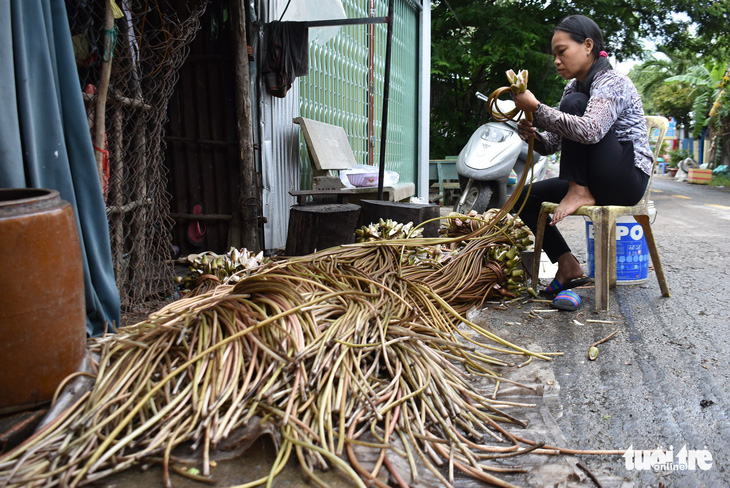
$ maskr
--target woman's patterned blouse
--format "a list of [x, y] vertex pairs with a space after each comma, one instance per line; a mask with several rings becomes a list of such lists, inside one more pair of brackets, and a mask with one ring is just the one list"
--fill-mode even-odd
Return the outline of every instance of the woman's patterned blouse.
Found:
[[[570, 115], [540, 103], [534, 115], [534, 126], [547, 132], [540, 133], [543, 143], [540, 152], [551, 154], [559, 150], [563, 137], [584, 144], [596, 144], [613, 127], [620, 142], [632, 141], [634, 146], [635, 165], [647, 174], [651, 174], [653, 167], [653, 155], [649, 145], [646, 124], [641, 98], [631, 80], [626, 76], [614, 70], [605, 70], [596, 74], [590, 89], [590, 96], [587, 107], [583, 116]], [[572, 79], [566, 86], [563, 97], [576, 91], [576, 80]]]

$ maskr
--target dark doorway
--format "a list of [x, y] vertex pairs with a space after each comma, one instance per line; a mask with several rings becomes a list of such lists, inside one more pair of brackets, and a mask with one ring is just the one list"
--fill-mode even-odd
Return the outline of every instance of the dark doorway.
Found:
[[231, 243], [236, 241], [232, 233], [240, 230], [239, 221], [240, 213], [239, 209], [240, 181], [234, 93], [235, 85], [228, 2], [211, 2], [203, 16], [201, 29], [190, 46], [190, 53], [179, 72], [180, 76], [168, 107], [169, 120], [165, 138], [167, 145], [168, 190], [171, 196], [171, 215], [175, 222], [172, 235], [173, 244], [181, 255], [207, 250], [219, 253], [227, 251]]

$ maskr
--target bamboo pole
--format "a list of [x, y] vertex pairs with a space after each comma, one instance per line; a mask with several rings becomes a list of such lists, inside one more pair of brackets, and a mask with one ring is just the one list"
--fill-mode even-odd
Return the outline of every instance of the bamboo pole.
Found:
[[105, 2], [105, 18], [104, 29], [105, 27], [104, 45], [109, 47], [109, 53], [105, 50], [101, 68], [99, 84], [96, 94], [97, 96], [96, 101], [94, 121], [94, 137], [95, 155], [100, 184], [103, 184], [103, 162], [105, 143], [105, 116], [106, 102], [111, 72], [114, 46], [110, 33], [114, 28], [114, 19], [110, 0]]
[[114, 170], [110, 172], [109, 188], [111, 196], [111, 200], [107, 206], [107, 215], [110, 221], [111, 239], [115, 277], [118, 289], [122, 290], [125, 281], [123, 273], [124, 229], [125, 214], [121, 213], [114, 215], [114, 209], [124, 207], [124, 195], [123, 191], [124, 181], [124, 160], [122, 148], [124, 140], [123, 129], [123, 112], [121, 106], [115, 106], [113, 110], [113, 123], [115, 140], [113, 158], [110, 158], [110, 164], [114, 163]]
[[250, 97], [250, 88], [249, 65], [246, 34], [246, 16], [244, 0], [234, 0], [231, 4], [232, 23], [233, 27], [234, 67], [236, 84], [235, 97], [237, 120], [237, 135], [239, 143], [240, 197], [240, 207], [242, 226], [239, 232], [229, 232], [231, 243], [234, 247], [244, 247], [250, 250], [260, 250], [261, 244], [259, 222], [263, 208], [254, 157], [253, 142], [252, 112]]

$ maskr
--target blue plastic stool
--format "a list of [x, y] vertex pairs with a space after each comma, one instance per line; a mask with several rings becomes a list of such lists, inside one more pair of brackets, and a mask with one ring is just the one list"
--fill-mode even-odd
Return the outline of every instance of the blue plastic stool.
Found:
[[663, 158], [662, 159], [661, 157], [657, 159], [657, 167], [661, 170], [660, 174], [662, 174], [662, 175], [666, 173], [666, 168], [668, 165], [669, 164], [665, 162]]

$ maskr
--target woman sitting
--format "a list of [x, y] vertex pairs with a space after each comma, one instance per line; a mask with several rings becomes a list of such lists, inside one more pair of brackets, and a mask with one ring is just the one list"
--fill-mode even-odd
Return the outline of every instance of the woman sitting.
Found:
[[[593, 20], [581, 15], [571, 15], [555, 26], [551, 43], [558, 74], [569, 80], [558, 109], [541, 104], [530, 90], [513, 96], [518, 109], [535, 114], [532, 123], [524, 119], [518, 123], [521, 138], [535, 137], [535, 149], [543, 156], [561, 150], [559, 177], [534, 183], [520, 216], [534, 232], [542, 202], [560, 202], [545, 231], [544, 249], [551, 261], [559, 265], [555, 279], [542, 293], [552, 296], [586, 282], [583, 270], [555, 225], [584, 205], [636, 205], [644, 195], [652, 169], [653, 157], [649, 144], [642, 102], [636, 87], [628, 77], [614, 70], [608, 61], [601, 30]], [[581, 301], [572, 291], [569, 296], [575, 304], [567, 304], [566, 308], [575, 309]], [[526, 187], [515, 207], [519, 209], [527, 192]]]

